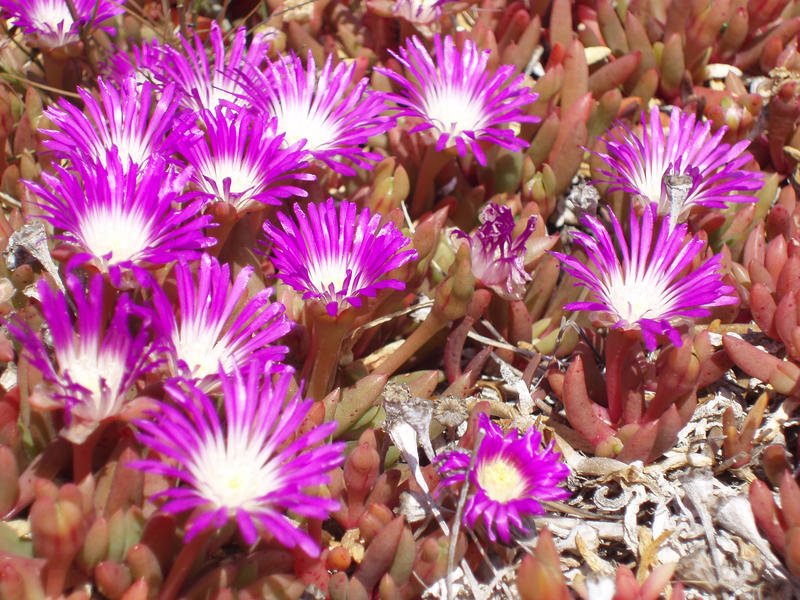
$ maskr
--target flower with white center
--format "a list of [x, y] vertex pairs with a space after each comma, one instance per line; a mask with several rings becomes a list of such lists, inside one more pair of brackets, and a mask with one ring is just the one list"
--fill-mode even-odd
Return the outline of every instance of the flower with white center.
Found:
[[306, 68], [295, 54], [291, 54], [270, 63], [264, 73], [250, 71], [249, 98], [257, 112], [276, 117], [278, 130], [285, 135], [285, 144], [292, 145], [305, 140], [305, 149], [314, 157], [342, 174], [351, 175], [356, 172], [341, 160], [345, 159], [363, 168], [371, 169], [373, 161], [380, 159], [380, 155], [366, 151], [363, 147], [370, 137], [386, 132], [394, 126], [395, 119], [381, 114], [386, 107], [385, 94], [367, 89], [369, 79], [363, 78], [351, 88], [356, 67], [356, 62], [333, 64], [333, 56], [329, 54], [319, 75], [311, 51], [309, 51]]
[[504, 64], [493, 75], [487, 70], [490, 50], [480, 51], [473, 40], [466, 39], [462, 50], [457, 49], [451, 36], [433, 38], [435, 61], [420, 40], [415, 36], [406, 41], [406, 47], [399, 47], [399, 54], [391, 53], [408, 71], [408, 77], [386, 68], [376, 69], [400, 85], [402, 93], [392, 94], [388, 98], [398, 104], [397, 115], [411, 118], [418, 122], [410, 132], [431, 130], [436, 140], [436, 152], [454, 145], [462, 158], [470, 149], [481, 166], [486, 164], [486, 158], [480, 142], [489, 142], [517, 152], [528, 146], [528, 142], [516, 137], [512, 125], [527, 122], [537, 122], [539, 118], [523, 114], [523, 108], [537, 99], [538, 95], [530, 91], [524, 84], [524, 74], [513, 78], [514, 67]]
[[293, 205], [297, 224], [282, 213], [277, 214], [282, 230], [265, 221], [263, 228], [273, 245], [273, 262], [278, 272], [277, 277], [296, 290], [304, 292], [303, 299], [314, 298], [323, 304], [332, 318], [342, 311], [345, 303], [355, 307], [361, 307], [363, 296], [374, 297], [380, 288], [404, 289], [404, 283], [396, 279], [385, 279], [385, 275], [417, 257], [416, 249], [404, 249], [410, 242], [391, 222], [380, 227], [381, 214], [371, 215], [367, 207], [357, 214], [356, 203], [341, 201], [338, 211], [331, 197], [326, 203], [308, 205], [307, 214], [297, 204]]
[[80, 29], [91, 23], [95, 29], [102, 29], [112, 32], [112, 28], [96, 26], [112, 17], [125, 11], [117, 2], [109, 0], [74, 0], [73, 4], [78, 20], [76, 24], [66, 0], [0, 0], [0, 11], [3, 17], [12, 19], [14, 25], [19, 26], [25, 33], [28, 41], [31, 45], [47, 49], [59, 48], [80, 41]]
[[122, 82], [119, 90], [98, 79], [100, 102], [87, 90], [79, 87], [78, 91], [84, 106], [83, 112], [64, 98], [58, 104], [45, 109], [44, 114], [57, 126], [57, 130], [42, 130], [51, 137], [43, 143], [61, 158], [67, 158], [74, 162], [97, 162], [104, 166], [108, 151], [114, 150], [125, 170], [131, 165], [142, 166], [153, 155], [170, 156], [179, 142], [186, 143], [200, 134], [191, 135], [187, 133], [192, 124], [186, 119], [177, 118], [178, 102], [175, 85], [168, 85], [158, 93], [158, 98], [154, 105], [155, 88], [149, 81], [140, 84], [130, 77]]
[[[649, 127], [642, 112], [643, 127], [640, 134], [635, 133], [620, 122], [609, 135], [606, 152], [597, 153], [613, 169], [600, 171], [611, 185], [610, 190], [624, 190], [658, 204], [660, 215], [670, 214], [672, 226], [683, 220], [694, 205], [710, 208], [725, 208], [730, 202], [754, 202], [758, 199], [751, 193], [763, 187], [763, 174], [742, 168], [754, 158], [746, 150], [750, 140], [743, 140], [732, 146], [721, 141], [728, 128], [723, 126], [711, 136], [711, 122], [697, 123], [694, 113], [685, 113], [676, 107], [672, 109], [666, 136], [662, 127], [659, 108], [654, 106], [650, 111]], [[667, 178], [676, 175], [687, 176], [688, 185], [685, 193], [676, 193], [670, 190]]]
[[80, 280], [72, 274], [67, 274], [66, 284], [70, 292], [69, 304], [76, 308], [77, 318], [73, 320], [66, 294], [51, 289], [43, 279], [37, 283], [42, 313], [52, 340], [54, 361], [41, 338], [19, 319], [6, 323], [13, 336], [18, 340], [32, 365], [41, 372], [48, 390], [33, 395], [31, 401], [41, 409], [64, 408], [65, 425], [60, 434], [75, 444], [80, 444], [104, 421], [120, 416], [127, 406], [134, 382], [158, 363], [147, 360], [152, 350], [149, 318], [140, 323], [137, 334], [129, 326], [135, 315], [149, 314], [141, 307], [134, 307], [125, 294], [119, 296], [113, 309], [103, 300], [103, 275], [97, 274], [90, 280], [87, 294], [83, 291]]
[[569, 472], [567, 465], [560, 461], [560, 454], [553, 451], [554, 443], [541, 450], [541, 434], [533, 427], [521, 439], [515, 430], [504, 437], [502, 430], [485, 415], [481, 412], [477, 426], [484, 432], [480, 447], [475, 450], [475, 462], [470, 470], [471, 455], [460, 451], [452, 451], [440, 457], [438, 470], [444, 477], [440, 485], [447, 486], [468, 480], [472, 488], [464, 509], [463, 522], [473, 529], [478, 519], [482, 517], [489, 539], [494, 542], [499, 537], [504, 543], [510, 543], [512, 526], [524, 533], [528, 532], [521, 518], [527, 515], [539, 515], [545, 513], [540, 503], [544, 500], [558, 500], [568, 497], [569, 493], [559, 486], [567, 479]]
[[205, 110], [200, 117], [207, 135], [193, 143], [187, 143], [181, 152], [189, 165], [194, 168], [193, 180], [196, 187], [220, 201], [232, 204], [239, 213], [258, 207], [259, 203], [279, 205], [282, 199], [292, 196], [307, 197], [307, 191], [291, 184], [291, 180], [313, 180], [315, 176], [299, 171], [308, 165], [301, 142], [284, 148], [283, 136], [278, 134], [275, 119], [262, 119], [243, 111], [232, 119], [219, 107], [214, 114]]
[[310, 494], [309, 488], [330, 484], [329, 472], [343, 462], [344, 444], [323, 442], [336, 428], [335, 422], [328, 422], [301, 435], [297, 433], [313, 402], [301, 399], [300, 392], [290, 396], [291, 373], [286, 371], [276, 376], [269, 364], [262, 368], [253, 365], [244, 376], [236, 367], [230, 376], [220, 369], [219, 376], [222, 387], [222, 419], [218, 414], [216, 403], [197, 387], [169, 382], [164, 387], [172, 402], [160, 402], [152, 421], [139, 421], [137, 439], [170, 461], [144, 460], [128, 463], [131, 467], [176, 478], [183, 486], [166, 489], [155, 496], [168, 499], [161, 509], [172, 514], [193, 510], [195, 515], [187, 525], [184, 537], [187, 542], [209, 528], [220, 528], [230, 520], [235, 521], [246, 543], [253, 544], [261, 536], [268, 534], [290, 549], [298, 545], [308, 556], [317, 557], [321, 551], [314, 540], [286, 515], [287, 511], [314, 519], [325, 519], [340, 506], [338, 501]]
[[191, 171], [176, 175], [167, 168], [166, 159], [154, 154], [139, 172], [135, 169], [125, 170], [115, 152], [110, 151], [104, 164], [76, 162], [74, 172], [55, 166], [56, 174], [42, 173], [45, 186], [26, 180], [29, 188], [42, 199], [39, 205], [44, 211], [43, 217], [63, 233], [56, 236], [76, 245], [95, 259], [103, 270], [131, 265], [164, 264], [177, 260], [191, 260], [200, 256], [201, 250], [214, 244], [215, 240], [204, 235], [203, 229], [211, 225], [211, 217], [198, 215], [206, 200], [202, 194], [182, 192]]
[[274, 291], [270, 288], [263, 289], [245, 302], [245, 294], [254, 269], [244, 266], [232, 283], [229, 265], [220, 262], [206, 254], [202, 254], [195, 281], [188, 263], [178, 263], [175, 267], [178, 301], [177, 312], [161, 288], [154, 287], [153, 304], [158, 317], [157, 322], [169, 356], [172, 375], [196, 381], [200, 389], [209, 390], [217, 386], [217, 374], [221, 368], [225, 373], [231, 373], [235, 365], [244, 370], [248, 365], [282, 361], [288, 351], [288, 347], [272, 344], [291, 330], [293, 323], [286, 319], [284, 305], [269, 301]]
[[[696, 236], [685, 243], [687, 228], [685, 224], [670, 229], [665, 219], [658, 220], [656, 215], [657, 205], [651, 204], [645, 209], [641, 222], [631, 212], [629, 245], [625, 244], [626, 237], [615, 215], [610, 213], [613, 231], [611, 235], [596, 217], [584, 215], [580, 221], [591, 230], [592, 236], [582, 232], [574, 232], [574, 241], [584, 249], [593, 263], [594, 270], [577, 258], [554, 252], [561, 261], [565, 270], [579, 281], [575, 284], [588, 288], [593, 297], [590, 301], [566, 304], [565, 309], [598, 311], [613, 327], [640, 329], [647, 348], [652, 351], [657, 347], [657, 335], [665, 335], [678, 347], [683, 342], [673, 323], [675, 319], [708, 316], [712, 307], [738, 303], [733, 288], [722, 283], [719, 271], [721, 255], [714, 255], [693, 271], [692, 263], [706, 244]], [[619, 250], [615, 247], [614, 239], [621, 241]], [[661, 225], [656, 232], [656, 221]]]

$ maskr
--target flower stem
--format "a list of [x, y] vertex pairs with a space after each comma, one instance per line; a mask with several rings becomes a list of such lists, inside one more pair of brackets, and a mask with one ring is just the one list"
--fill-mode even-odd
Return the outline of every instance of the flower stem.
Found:
[[210, 527], [200, 533], [189, 542], [183, 545], [171, 569], [159, 596], [159, 600], [173, 600], [176, 596], [200, 553], [205, 547], [214, 530]]
[[441, 329], [448, 323], [448, 319], [440, 311], [433, 309], [419, 327], [411, 334], [399, 348], [383, 360], [374, 372], [374, 374], [385, 375], [390, 376], [398, 369]]
[[330, 390], [334, 381], [343, 341], [349, 330], [348, 324], [326, 315], [314, 319], [312, 333], [312, 347], [303, 370], [307, 373], [309, 369], [311, 374], [308, 380], [307, 396], [316, 400], [321, 400]]
[[426, 149], [418, 174], [411, 206], [411, 214], [418, 217], [431, 207], [432, 203], [430, 201], [434, 196], [435, 178], [449, 161], [452, 155], [447, 151], [437, 152], [433, 142]]
[[104, 423], [100, 423], [97, 427], [86, 439], [82, 444], [73, 444], [73, 478], [76, 483], [80, 482], [88, 475], [92, 473], [92, 462], [94, 451], [105, 427]]

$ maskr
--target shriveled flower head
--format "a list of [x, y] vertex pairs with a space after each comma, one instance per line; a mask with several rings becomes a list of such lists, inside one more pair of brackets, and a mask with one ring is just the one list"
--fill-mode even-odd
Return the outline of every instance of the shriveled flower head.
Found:
[[413, 24], [424, 27], [438, 21], [442, 14], [442, 5], [455, 0], [398, 0], [394, 3], [392, 12], [396, 17], [401, 18]]
[[[559, 253], [552, 253], [561, 260], [566, 271], [579, 280], [576, 284], [588, 288], [592, 297], [590, 301], [567, 304], [564, 309], [599, 311], [612, 326], [640, 329], [647, 348], [652, 351], [657, 347], [657, 335], [666, 335], [677, 346], [682, 344], [681, 336], [672, 324], [676, 318], [709, 316], [711, 307], [734, 304], [738, 301], [731, 286], [723, 285], [719, 271], [721, 255], [714, 255], [694, 271], [690, 265], [706, 244], [696, 236], [685, 243], [687, 227], [684, 223], [673, 229], [662, 219], [657, 230], [656, 204], [651, 204], [645, 209], [641, 222], [631, 212], [629, 237], [625, 235], [615, 215], [610, 213], [613, 231], [609, 232], [596, 217], [582, 216], [582, 223], [591, 230], [592, 236], [582, 232], [574, 232], [574, 241], [585, 250], [592, 262], [593, 269], [577, 258]], [[620, 240], [619, 248], [615, 247], [614, 240]]]
[[85, 107], [83, 111], [63, 98], [57, 104], [48, 108], [43, 112], [56, 126], [58, 130], [42, 130], [51, 137], [43, 143], [61, 158], [69, 158], [73, 163], [84, 162], [97, 162], [105, 167], [108, 151], [112, 149], [125, 169], [131, 164], [141, 166], [153, 155], [169, 156], [186, 136], [191, 123], [185, 119], [177, 119], [178, 99], [174, 85], [169, 85], [159, 92], [156, 100], [154, 86], [148, 82], [139, 84], [130, 77], [121, 83], [120, 90], [110, 86], [102, 79], [98, 79], [100, 102], [87, 89], [79, 88], [78, 92]]
[[464, 157], [470, 149], [481, 166], [486, 164], [486, 158], [479, 142], [489, 142], [514, 151], [519, 151], [528, 146], [528, 142], [516, 137], [511, 125], [526, 122], [537, 122], [539, 118], [523, 114], [522, 108], [535, 101], [538, 95], [532, 92], [523, 84], [524, 74], [512, 79], [515, 67], [504, 64], [492, 75], [487, 68], [490, 50], [480, 51], [473, 40], [466, 40], [462, 51], [457, 49], [451, 36], [446, 36], [443, 41], [438, 34], [433, 37], [435, 60], [416, 36], [406, 40], [406, 46], [399, 48], [399, 55], [389, 51], [408, 70], [408, 77], [385, 68], [377, 68], [380, 72], [396, 81], [402, 88], [401, 94], [390, 94], [390, 99], [399, 105], [397, 115], [420, 120], [411, 132], [431, 130], [436, 139], [436, 150], [441, 151], [448, 147], [455, 145], [459, 155]]
[[251, 544], [267, 531], [287, 548], [298, 546], [308, 555], [315, 557], [321, 552], [313, 539], [286, 516], [286, 511], [316, 519], [325, 519], [340, 506], [337, 501], [312, 495], [308, 488], [329, 484], [328, 473], [343, 462], [344, 443], [323, 443], [336, 427], [335, 422], [328, 422], [300, 436], [296, 435], [312, 404], [309, 400], [303, 401], [299, 393], [289, 396], [291, 373], [284, 373], [273, 379], [269, 365], [264, 369], [253, 367], [244, 375], [236, 368], [231, 376], [220, 370], [223, 397], [222, 418], [218, 415], [215, 402], [196, 387], [168, 382], [164, 387], [173, 402], [161, 404], [152, 421], [140, 421], [138, 439], [171, 463], [152, 460], [135, 461], [127, 466], [176, 478], [183, 485], [168, 489], [155, 496], [168, 499], [161, 510], [174, 514], [201, 508], [200, 512], [187, 524], [185, 535], [186, 542], [209, 527], [220, 528], [230, 520], [235, 521], [246, 543]]
[[386, 105], [384, 93], [367, 90], [368, 80], [364, 77], [351, 88], [356, 63], [352, 62], [348, 65], [342, 62], [333, 67], [333, 56], [329, 55], [319, 75], [312, 53], [309, 49], [306, 68], [294, 53], [269, 64], [264, 72], [251, 72], [250, 100], [257, 111], [277, 117], [278, 132], [284, 134], [287, 146], [305, 140], [305, 149], [314, 157], [340, 173], [350, 175], [356, 172], [341, 160], [346, 159], [363, 168], [371, 168], [371, 161], [379, 159], [380, 155], [366, 151], [362, 146], [367, 143], [369, 137], [383, 133], [394, 126], [395, 119], [382, 115]]
[[0, 9], [2, 16], [13, 20], [13, 24], [20, 27], [26, 33], [28, 44], [46, 49], [58, 48], [80, 41], [80, 29], [91, 24], [96, 28], [114, 31], [107, 27], [97, 27], [97, 25], [125, 11], [121, 5], [111, 0], [74, 0], [74, 7], [79, 21], [75, 21], [66, 0], [0, 0]]
[[232, 283], [229, 264], [221, 264], [207, 254], [203, 254], [195, 278], [189, 265], [182, 262], [175, 266], [179, 314], [160, 287], [155, 289], [153, 301], [158, 317], [158, 322], [171, 359], [172, 374], [195, 380], [202, 389], [208, 390], [216, 386], [216, 377], [220, 368], [226, 373], [231, 373], [235, 365], [244, 370], [250, 364], [282, 361], [288, 351], [288, 347], [272, 344], [291, 330], [293, 323], [286, 319], [284, 305], [269, 301], [274, 291], [270, 288], [263, 289], [247, 301], [245, 295], [254, 268], [247, 266], [242, 269]]
[[297, 223], [282, 213], [277, 213], [282, 230], [265, 221], [263, 228], [273, 245], [273, 262], [278, 272], [277, 276], [286, 284], [298, 291], [304, 292], [303, 299], [315, 299], [325, 305], [329, 315], [333, 317], [343, 310], [345, 303], [360, 308], [363, 296], [373, 297], [380, 288], [404, 289], [404, 283], [396, 279], [385, 279], [389, 272], [417, 258], [417, 250], [409, 249], [403, 250], [410, 242], [391, 222], [380, 227], [381, 214], [371, 215], [367, 207], [357, 214], [356, 203], [341, 201], [338, 211], [331, 197], [326, 203], [308, 205], [307, 214], [297, 204], [293, 205]]
[[515, 223], [511, 210], [503, 205], [490, 203], [480, 212], [481, 225], [472, 237], [459, 230], [454, 231], [455, 236], [465, 240], [470, 247], [473, 274], [485, 286], [490, 288], [503, 298], [516, 300], [522, 298], [527, 282], [531, 280], [530, 274], [525, 270], [526, 244], [536, 227], [536, 217], [530, 217], [523, 232], [514, 240], [513, 235]]
[[149, 263], [164, 264], [176, 260], [198, 258], [202, 250], [214, 244], [215, 240], [204, 235], [203, 228], [211, 225], [211, 217], [198, 215], [206, 199], [198, 193], [183, 193], [190, 170], [177, 175], [167, 169], [166, 160], [160, 156], [153, 155], [139, 173], [134, 169], [124, 170], [118, 156], [109, 151], [105, 165], [79, 162], [75, 164], [75, 172], [56, 167], [56, 175], [43, 173], [42, 178], [48, 187], [26, 181], [29, 188], [41, 198], [40, 207], [45, 211], [44, 218], [62, 232], [57, 237], [75, 244], [92, 256], [105, 268]]
[[[142, 307], [135, 307], [123, 293], [112, 308], [103, 298], [103, 275], [97, 274], [90, 280], [87, 292], [83, 290], [80, 280], [72, 274], [67, 274], [66, 284], [71, 293], [68, 301], [64, 292], [52, 290], [43, 279], [37, 283], [43, 316], [52, 341], [53, 359], [41, 338], [20, 320], [7, 322], [8, 328], [20, 344], [31, 364], [40, 371], [47, 388], [41, 393], [35, 393], [30, 401], [42, 409], [64, 409], [65, 426], [60, 435], [79, 445], [104, 421], [120, 416], [130, 403], [135, 381], [157, 364], [148, 360], [151, 350], [151, 331], [147, 321], [134, 316], [144, 314]], [[76, 318], [72, 317], [70, 306], [75, 306]], [[137, 334], [131, 326], [135, 320], [138, 324]]]
[[539, 515], [545, 512], [540, 502], [563, 499], [569, 496], [568, 491], [560, 487], [569, 476], [569, 468], [560, 459], [560, 454], [553, 451], [554, 442], [541, 450], [541, 434], [533, 427], [521, 439], [515, 430], [504, 436], [501, 429], [482, 413], [479, 418], [479, 428], [485, 433], [477, 451], [474, 464], [470, 471], [471, 454], [458, 451], [451, 451], [442, 457], [438, 468], [445, 478], [440, 484], [445, 486], [468, 479], [471, 488], [463, 514], [463, 522], [473, 529], [479, 517], [483, 519], [489, 539], [494, 542], [498, 536], [504, 543], [510, 543], [512, 525], [523, 533], [528, 532], [521, 519], [528, 515]]
[[205, 137], [185, 146], [182, 153], [189, 165], [194, 168], [193, 181], [198, 188], [219, 200], [230, 203], [240, 212], [256, 207], [259, 203], [279, 205], [282, 199], [292, 196], [307, 197], [307, 191], [292, 184], [291, 180], [313, 180], [315, 176], [299, 171], [308, 165], [300, 143], [283, 148], [283, 136], [277, 133], [275, 119], [261, 119], [243, 111], [231, 119], [219, 106], [215, 113], [204, 111], [200, 117], [207, 133]]
[[[720, 142], [727, 130], [724, 126], [711, 136], [711, 122], [697, 123], [694, 113], [685, 113], [675, 106], [670, 113], [670, 122], [665, 136], [658, 107], [652, 107], [648, 124], [642, 112], [643, 127], [640, 134], [635, 133], [620, 122], [608, 136], [606, 153], [598, 153], [613, 170], [600, 170], [613, 190], [622, 190], [644, 197], [647, 201], [658, 203], [661, 216], [670, 212], [673, 225], [683, 219], [693, 205], [698, 205], [710, 208], [725, 208], [729, 202], [754, 202], [758, 199], [750, 193], [762, 187], [763, 177], [759, 171], [750, 171], [742, 168], [752, 160], [752, 155], [745, 151], [749, 144], [747, 139], [732, 145]], [[685, 190], [671, 188], [666, 179], [669, 175], [686, 175], [688, 183]]]
[[[246, 28], [238, 29], [232, 42], [228, 45], [216, 21], [212, 21], [208, 39], [205, 43], [197, 34], [192, 34], [192, 40], [187, 40], [180, 36], [184, 53], [167, 46], [169, 64], [159, 74], [164, 84], [174, 81], [183, 93], [182, 100], [184, 106], [197, 113], [207, 109], [213, 111], [219, 106], [244, 106], [242, 80], [259, 67], [264, 60], [268, 49], [268, 43], [261, 34], [256, 34], [247, 48]], [[210, 41], [211, 48], [210, 59], [206, 53], [206, 47]]]

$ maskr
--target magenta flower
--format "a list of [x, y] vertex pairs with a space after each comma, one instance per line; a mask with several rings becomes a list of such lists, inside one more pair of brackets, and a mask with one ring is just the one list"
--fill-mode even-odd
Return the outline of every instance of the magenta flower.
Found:
[[493, 423], [486, 414], [480, 413], [479, 426], [485, 434], [477, 451], [473, 468], [469, 469], [471, 459], [470, 454], [458, 451], [451, 451], [440, 458], [439, 470], [445, 478], [440, 485], [446, 486], [467, 480], [467, 472], [472, 491], [468, 496], [463, 515], [463, 522], [473, 529], [478, 518], [482, 517], [489, 539], [494, 543], [497, 538], [495, 531], [503, 542], [510, 543], [510, 525], [527, 534], [522, 518], [528, 515], [539, 515], [545, 512], [540, 502], [568, 498], [568, 491], [559, 487], [569, 477], [569, 468], [560, 459], [560, 454], [553, 451], [554, 441], [544, 449], [540, 449], [541, 434], [533, 427], [520, 439], [516, 430], [504, 436], [500, 427]]
[[288, 351], [287, 346], [271, 345], [291, 330], [293, 323], [286, 319], [284, 306], [278, 302], [269, 302], [274, 290], [270, 288], [262, 290], [244, 303], [248, 282], [253, 273], [253, 267], [243, 267], [232, 284], [229, 267], [206, 254], [202, 254], [196, 284], [190, 267], [185, 263], [178, 263], [175, 267], [179, 309], [178, 313], [160, 288], [155, 288], [153, 301], [159, 324], [168, 352], [172, 374], [195, 380], [201, 389], [208, 390], [216, 386], [216, 377], [220, 369], [230, 374], [235, 366], [244, 369], [252, 363], [280, 362]]
[[[64, 293], [52, 290], [43, 279], [38, 281], [38, 289], [42, 311], [52, 342], [54, 360], [41, 338], [20, 319], [6, 323], [13, 336], [18, 340], [31, 364], [41, 372], [46, 388], [38, 391], [30, 399], [40, 409], [64, 409], [65, 425], [60, 434], [74, 444], [81, 444], [104, 421], [120, 416], [130, 404], [134, 383], [157, 364], [148, 360], [152, 347], [148, 319], [143, 320], [134, 334], [129, 324], [135, 316], [144, 314], [142, 308], [134, 306], [124, 294], [117, 299], [115, 307], [110, 306], [103, 300], [103, 276], [97, 273], [89, 282], [88, 294], [83, 291], [80, 280], [74, 274], [67, 274], [66, 284], [71, 293], [69, 301]], [[77, 314], [74, 326], [70, 306], [74, 306]]]
[[264, 370], [252, 367], [244, 378], [237, 368], [230, 377], [220, 370], [223, 398], [223, 418], [219, 418], [214, 401], [196, 387], [167, 382], [164, 386], [173, 402], [160, 404], [153, 421], [138, 421], [138, 440], [171, 462], [155, 460], [136, 461], [127, 466], [176, 478], [183, 486], [170, 488], [156, 495], [168, 499], [161, 510], [172, 514], [201, 509], [187, 525], [185, 536], [187, 542], [209, 527], [220, 528], [234, 518], [246, 543], [252, 544], [267, 531], [286, 547], [298, 547], [314, 558], [321, 552], [315, 541], [286, 516], [286, 511], [316, 519], [325, 519], [340, 506], [337, 501], [312, 494], [308, 488], [329, 484], [328, 473], [343, 462], [344, 443], [321, 443], [336, 429], [336, 423], [328, 422], [293, 440], [313, 402], [301, 400], [300, 393], [288, 397], [291, 375], [285, 372], [274, 379], [268, 364]]
[[261, 119], [243, 111], [231, 119], [219, 106], [214, 114], [206, 110], [200, 115], [206, 131], [206, 137], [185, 146], [183, 154], [189, 165], [194, 168], [193, 181], [198, 188], [221, 201], [231, 203], [239, 213], [252, 208], [260, 203], [279, 205], [282, 199], [292, 196], [306, 197], [308, 192], [292, 184], [291, 180], [313, 180], [315, 176], [297, 171], [307, 166], [301, 143], [283, 149], [283, 136], [276, 133], [276, 119]]
[[490, 142], [514, 151], [519, 151], [528, 146], [528, 142], [516, 137], [510, 126], [515, 123], [538, 122], [539, 118], [523, 114], [522, 108], [535, 101], [538, 96], [523, 85], [524, 74], [512, 79], [514, 67], [504, 64], [491, 76], [487, 69], [490, 50], [480, 51], [473, 40], [465, 40], [463, 51], [458, 51], [451, 36], [446, 36], [443, 41], [438, 34], [434, 36], [435, 62], [420, 40], [415, 36], [406, 42], [406, 46], [399, 48], [400, 55], [390, 52], [409, 72], [408, 78], [387, 68], [376, 69], [398, 83], [402, 89], [401, 94], [392, 94], [388, 97], [399, 105], [397, 114], [420, 121], [410, 132], [431, 130], [436, 139], [436, 150], [440, 152], [453, 144], [462, 158], [471, 150], [480, 164], [485, 166], [486, 158], [479, 142]]
[[[231, 43], [227, 44], [217, 22], [212, 20], [207, 42], [202, 41], [196, 34], [192, 35], [194, 44], [180, 36], [184, 54], [170, 47], [165, 47], [169, 64], [165, 65], [159, 76], [164, 84], [175, 82], [183, 93], [182, 101], [185, 107], [197, 113], [207, 110], [215, 111], [218, 106], [241, 106], [245, 104], [243, 82], [253, 71], [257, 71], [266, 56], [268, 44], [265, 38], [260, 34], [255, 35], [249, 47], [247, 45], [245, 28], [238, 29]], [[207, 58], [206, 46], [210, 41], [212, 61]]]
[[682, 344], [681, 336], [671, 322], [677, 318], [709, 316], [711, 307], [738, 303], [731, 287], [722, 283], [719, 271], [721, 256], [716, 255], [705, 261], [697, 270], [691, 270], [691, 263], [706, 244], [696, 236], [684, 244], [687, 228], [684, 224], [671, 229], [663, 218], [656, 232], [656, 204], [649, 204], [640, 221], [631, 213], [629, 244], [621, 243], [619, 252], [615, 247], [614, 240], [625, 240], [626, 236], [614, 214], [610, 213], [613, 230], [612, 234], [594, 217], [584, 215], [581, 222], [592, 231], [592, 236], [581, 232], [574, 233], [575, 242], [586, 251], [595, 268], [590, 268], [577, 258], [553, 252], [562, 262], [565, 270], [580, 281], [575, 284], [588, 288], [594, 297], [589, 301], [567, 304], [564, 309], [600, 311], [614, 328], [621, 327], [640, 329], [647, 348], [651, 351], [657, 347], [656, 335], [665, 335], [677, 346]]
[[442, 6], [455, 0], [396, 0], [393, 6], [392, 11], [395, 16], [403, 19], [429, 32], [427, 26], [439, 20], [442, 14]]
[[176, 175], [167, 168], [165, 158], [153, 155], [140, 172], [132, 168], [126, 172], [115, 153], [108, 152], [106, 165], [75, 163], [76, 173], [56, 166], [56, 176], [43, 172], [42, 177], [47, 187], [31, 182], [25, 182], [41, 199], [40, 207], [45, 211], [44, 218], [63, 233], [56, 237], [77, 245], [94, 258], [105, 269], [148, 263], [163, 264], [176, 260], [191, 260], [199, 257], [202, 250], [214, 244], [215, 240], [204, 235], [203, 228], [211, 225], [211, 216], [198, 216], [206, 199], [200, 193], [182, 193], [191, 171]]
[[345, 302], [355, 307], [362, 306], [362, 296], [374, 297], [379, 289], [388, 288], [402, 290], [406, 285], [397, 279], [383, 279], [389, 272], [417, 258], [417, 251], [412, 249], [403, 250], [410, 242], [391, 222], [379, 227], [381, 214], [371, 215], [367, 207], [357, 215], [355, 203], [341, 201], [338, 213], [332, 197], [327, 202], [318, 205], [309, 204], [307, 214], [295, 203], [294, 208], [297, 224], [280, 212], [277, 216], [283, 231], [266, 221], [262, 227], [273, 244], [274, 264], [282, 281], [296, 290], [304, 293], [303, 299], [314, 298], [325, 305], [328, 313], [332, 318], [342, 311]]
[[368, 78], [363, 78], [351, 87], [356, 64], [340, 63], [333, 67], [333, 56], [329, 55], [319, 75], [313, 57], [309, 50], [306, 69], [297, 55], [291, 54], [269, 64], [264, 73], [251, 71], [250, 100], [257, 111], [271, 115], [277, 119], [278, 131], [285, 135], [285, 143], [293, 145], [305, 139], [305, 149], [314, 157], [342, 174], [351, 175], [356, 172], [341, 160], [346, 159], [363, 168], [372, 169], [371, 161], [381, 159], [380, 155], [366, 151], [362, 146], [367, 143], [369, 137], [383, 133], [395, 126], [395, 119], [381, 114], [386, 107], [385, 94], [368, 90]]
[[101, 65], [109, 80], [122, 84], [125, 80], [131, 78], [139, 85], [147, 81], [152, 83], [164, 80], [165, 64], [167, 57], [165, 46], [161, 46], [156, 38], [150, 41], [143, 41], [140, 46], [131, 42], [129, 51], [118, 48], [106, 55], [106, 61]]
[[123, 7], [111, 0], [74, 0], [74, 7], [79, 21], [74, 20], [66, 0], [0, 0], [0, 9], [3, 17], [12, 19], [13, 24], [21, 28], [26, 35], [30, 45], [47, 49], [53, 49], [80, 41], [80, 29], [92, 24], [95, 28], [114, 31], [110, 28], [96, 26], [112, 17], [124, 12]]
[[[641, 134], [635, 134], [620, 122], [609, 136], [606, 153], [598, 153], [611, 167], [612, 171], [600, 170], [613, 190], [623, 190], [659, 204], [659, 214], [671, 214], [673, 224], [679, 222], [694, 205], [716, 208], [725, 208], [729, 202], [754, 202], [758, 199], [750, 193], [761, 188], [763, 178], [760, 172], [741, 168], [752, 160], [752, 155], [745, 151], [749, 144], [747, 139], [732, 146], [720, 142], [728, 127], [721, 127], [714, 135], [710, 134], [711, 122], [697, 123], [694, 113], [683, 113], [677, 106], [671, 110], [669, 127], [665, 138], [658, 107], [652, 107], [649, 126], [642, 112], [643, 125]], [[666, 175], [688, 175], [693, 182], [685, 198], [679, 194], [670, 198], [665, 181]]]
[[62, 98], [58, 104], [45, 109], [44, 114], [57, 126], [58, 130], [42, 130], [51, 137], [43, 143], [55, 152], [59, 158], [67, 158], [74, 162], [95, 162], [105, 166], [106, 157], [109, 150], [114, 150], [125, 170], [131, 163], [140, 167], [154, 154], [170, 156], [180, 141], [197, 138], [186, 133], [192, 124], [185, 119], [177, 119], [178, 102], [175, 85], [165, 86], [154, 105], [155, 89], [149, 81], [138, 85], [131, 77], [123, 81], [119, 90], [98, 79], [100, 102], [87, 90], [79, 87], [78, 91], [85, 107], [83, 111]]
[[518, 300], [522, 298], [527, 282], [531, 281], [531, 276], [525, 269], [526, 243], [535, 230], [536, 217], [530, 217], [523, 232], [515, 239], [512, 237], [515, 223], [511, 210], [506, 206], [490, 203], [481, 212], [479, 217], [481, 224], [472, 237], [459, 230], [454, 230], [454, 235], [465, 240], [470, 247], [473, 274], [485, 286], [491, 289], [505, 299]]

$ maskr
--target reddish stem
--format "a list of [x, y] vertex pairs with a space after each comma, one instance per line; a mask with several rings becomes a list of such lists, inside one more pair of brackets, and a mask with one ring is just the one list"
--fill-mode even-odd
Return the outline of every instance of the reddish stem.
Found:
[[82, 444], [73, 444], [73, 478], [75, 483], [79, 483], [88, 475], [92, 473], [92, 462], [94, 451], [105, 427], [105, 423], [100, 422], [97, 427], [86, 439]]
[[179, 591], [201, 551], [205, 548], [208, 541], [214, 531], [213, 527], [208, 529], [200, 533], [189, 542], [183, 545], [176, 559], [162, 588], [159, 600], [173, 600]]
[[447, 324], [448, 320], [438, 311], [434, 308], [420, 325], [405, 341], [397, 350], [384, 359], [373, 373], [376, 374], [390, 376], [398, 369], [441, 329]]

